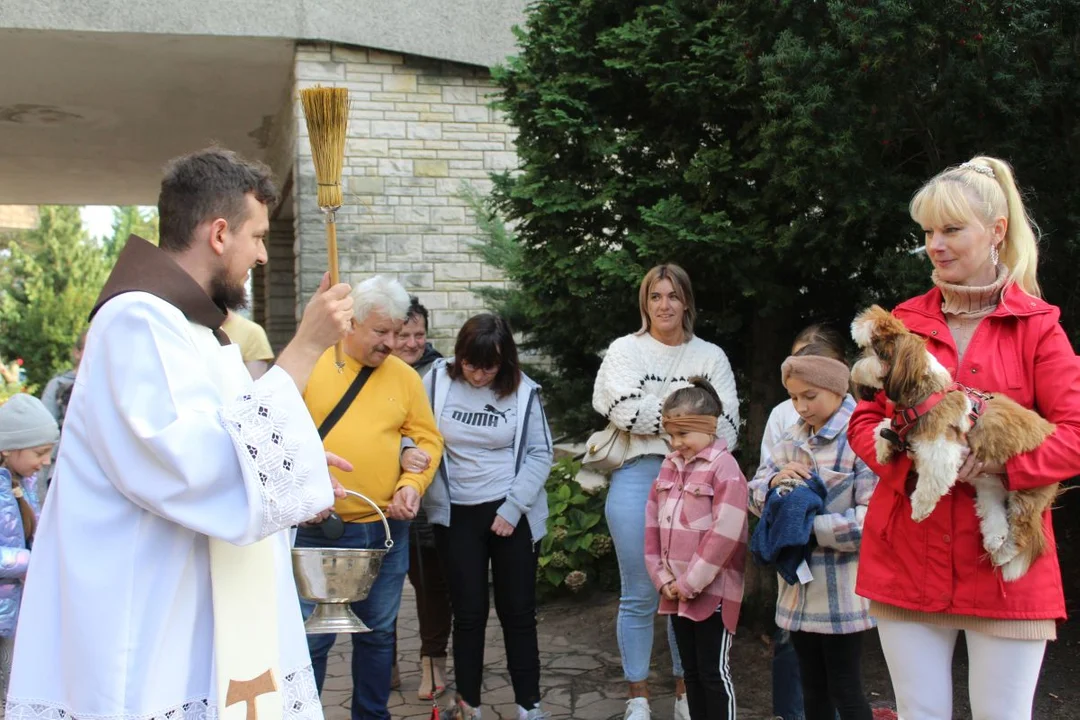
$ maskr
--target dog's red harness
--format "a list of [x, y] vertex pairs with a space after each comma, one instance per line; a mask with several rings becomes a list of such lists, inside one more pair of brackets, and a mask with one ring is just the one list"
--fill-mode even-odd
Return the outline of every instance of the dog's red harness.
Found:
[[889, 429], [882, 431], [882, 435], [886, 437], [902, 450], [906, 450], [908, 446], [906, 438], [919, 419], [928, 413], [950, 393], [957, 391], [963, 392], [970, 400], [972, 406], [968, 416], [973, 426], [985, 410], [986, 404], [993, 396], [970, 388], [954, 381], [945, 391], [934, 393], [914, 407], [905, 407], [895, 406]]

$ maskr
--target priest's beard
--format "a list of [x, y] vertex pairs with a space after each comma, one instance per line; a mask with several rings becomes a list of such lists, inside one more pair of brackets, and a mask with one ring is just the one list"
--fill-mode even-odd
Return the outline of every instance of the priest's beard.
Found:
[[210, 297], [216, 305], [234, 311], [246, 308], [248, 304], [248, 297], [244, 283], [234, 283], [229, 279], [227, 270], [223, 268], [214, 274], [210, 283]]

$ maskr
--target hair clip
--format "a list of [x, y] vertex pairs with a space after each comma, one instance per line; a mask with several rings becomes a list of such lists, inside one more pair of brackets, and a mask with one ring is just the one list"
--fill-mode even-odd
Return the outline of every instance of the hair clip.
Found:
[[988, 166], [969, 162], [964, 162], [959, 167], [964, 170], [971, 170], [989, 177], [997, 179], [993, 170], [993, 169]]

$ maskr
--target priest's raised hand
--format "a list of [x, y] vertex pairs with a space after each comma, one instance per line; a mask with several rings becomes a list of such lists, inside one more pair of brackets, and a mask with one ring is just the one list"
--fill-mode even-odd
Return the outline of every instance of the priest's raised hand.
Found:
[[276, 364], [291, 376], [299, 389], [303, 391], [316, 362], [324, 351], [351, 331], [353, 316], [353, 300], [350, 295], [351, 287], [345, 282], [330, 287], [329, 273], [325, 273], [319, 286], [306, 308], [294, 338], [281, 353]]

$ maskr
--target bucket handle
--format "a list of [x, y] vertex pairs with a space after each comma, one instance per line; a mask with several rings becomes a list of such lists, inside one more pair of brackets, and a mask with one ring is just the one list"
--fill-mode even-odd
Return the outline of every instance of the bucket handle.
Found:
[[347, 489], [343, 490], [346, 494], [354, 496], [365, 501], [373, 507], [378, 515], [383, 525], [386, 537], [385, 546], [389, 551], [394, 545], [394, 541], [392, 540], [391, 533], [387, 519], [377, 504], [363, 494]]

